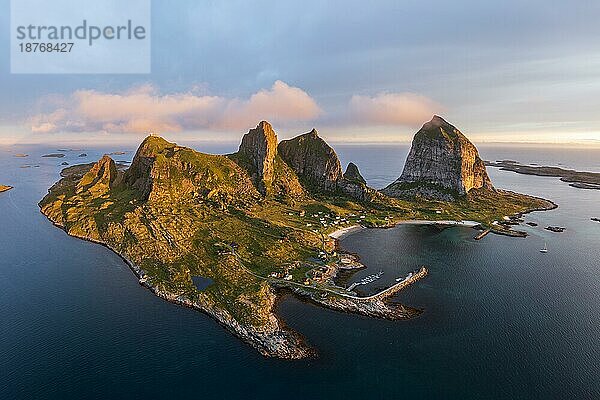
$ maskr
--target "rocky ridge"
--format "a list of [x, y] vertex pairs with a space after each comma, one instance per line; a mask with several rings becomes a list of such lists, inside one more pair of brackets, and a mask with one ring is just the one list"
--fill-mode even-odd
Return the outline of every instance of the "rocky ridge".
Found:
[[[264, 355], [283, 358], [304, 358], [314, 354], [297, 333], [287, 327], [274, 313], [279, 289], [286, 288], [324, 307], [380, 318], [403, 319], [418, 315], [418, 310], [387, 302], [387, 298], [359, 299], [329, 280], [321, 280], [323, 265], [344, 264], [334, 239], [330, 241], [326, 235], [333, 230], [358, 224], [369, 226], [389, 226], [400, 219], [427, 217], [441, 206], [437, 202], [416, 204], [390, 198], [367, 186], [357, 166], [351, 162], [343, 175], [340, 161], [335, 152], [315, 131], [281, 143], [275, 148], [277, 137], [269, 123], [262, 122], [243, 137], [238, 153], [224, 156], [201, 153], [154, 136], [146, 137], [127, 170], [105, 155], [97, 163], [67, 167], [61, 173], [62, 179], [54, 185], [40, 203], [41, 212], [70, 235], [105, 245], [125, 259], [142, 284], [164, 299], [205, 312]], [[464, 201], [456, 211], [447, 203], [444, 218], [468, 219], [470, 206], [479, 217], [491, 203], [498, 208], [487, 219], [530, 208], [533, 200], [513, 194], [508, 208], [494, 198], [478, 200], [475, 205]], [[202, 277], [214, 281], [208, 288], [200, 289], [194, 285], [193, 277]]]

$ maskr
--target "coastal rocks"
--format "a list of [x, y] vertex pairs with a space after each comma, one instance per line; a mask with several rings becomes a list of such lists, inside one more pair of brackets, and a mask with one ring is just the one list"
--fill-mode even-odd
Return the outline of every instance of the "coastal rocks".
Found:
[[526, 222], [526, 224], [532, 227], [534, 227], [538, 226], [538, 224], [534, 222]]
[[12, 189], [14, 187], [4, 185], [0, 185], [0, 193], [7, 191]]
[[336, 190], [338, 181], [342, 178], [342, 168], [338, 157], [334, 150], [321, 138], [318, 135], [317, 131], [314, 128], [311, 132], [301, 135], [289, 140], [280, 141], [278, 151], [283, 160], [291, 167], [305, 185], [309, 186], [312, 190], [321, 191], [332, 192]]
[[565, 227], [555, 226], [549, 226], [544, 229], [557, 233], [561, 233], [565, 231], [566, 229]]
[[274, 176], [275, 163], [275, 159], [277, 152], [277, 136], [272, 127], [267, 121], [261, 121], [256, 127], [243, 136], [242, 141], [239, 147], [238, 154], [241, 159], [247, 162], [248, 166], [248, 171], [253, 182], [261, 194], [265, 195], [270, 191]]
[[61, 158], [65, 157], [65, 154], [59, 153], [54, 153], [50, 154], [42, 155], [43, 158]]
[[434, 116], [431, 121], [427, 122], [416, 134], [413, 139], [412, 146], [403, 171], [399, 179], [381, 191], [385, 194], [394, 197], [413, 197], [418, 195], [428, 198], [450, 201], [465, 195], [472, 189], [481, 189], [495, 190], [487, 174], [484, 163], [481, 159], [475, 146], [457, 129], [439, 116]]
[[79, 157], [85, 157], [89, 156], [85, 153], [82, 153], [77, 156]]
[[600, 222], [600, 218], [592, 217], [591, 220], [596, 222]]
[[[259, 327], [248, 324], [241, 324], [227, 311], [220, 307], [209, 297], [201, 295], [194, 301], [183, 295], [177, 295], [150, 285], [145, 280], [144, 284], [158, 296], [170, 302], [192, 308], [205, 313], [210, 316], [232, 333], [237, 336], [257, 350], [264, 356], [286, 359], [302, 359], [316, 356], [315, 350], [306, 345], [300, 335], [282, 325], [273, 313], [269, 313], [269, 323]], [[272, 296], [273, 304], [275, 300], [275, 296]], [[138, 269], [137, 275], [142, 272]], [[136, 271], [136, 266], [131, 269]]]
[[404, 280], [374, 295], [363, 297], [347, 294], [334, 294], [321, 291], [315, 291], [308, 287], [280, 285], [291, 290], [297, 295], [317, 304], [334, 310], [339, 311], [358, 314], [371, 317], [392, 320], [410, 319], [420, 314], [421, 310], [414, 309], [400, 304], [386, 301], [401, 290], [422, 279], [428, 274], [428, 270], [423, 267]]

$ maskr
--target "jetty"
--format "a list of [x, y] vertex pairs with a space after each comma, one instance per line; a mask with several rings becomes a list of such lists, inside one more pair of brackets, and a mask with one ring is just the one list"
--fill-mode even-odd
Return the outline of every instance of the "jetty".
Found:
[[487, 229], [481, 232], [481, 233], [474, 237], [475, 240], [480, 240], [490, 233], [491, 231], [491, 229]]
[[382, 300], [395, 294], [407, 286], [425, 277], [428, 273], [427, 267], [423, 266], [417, 271], [410, 275], [405, 279], [377, 293], [370, 296], [363, 297], [344, 294], [338, 293], [338, 295], [358, 301], [367, 301]]

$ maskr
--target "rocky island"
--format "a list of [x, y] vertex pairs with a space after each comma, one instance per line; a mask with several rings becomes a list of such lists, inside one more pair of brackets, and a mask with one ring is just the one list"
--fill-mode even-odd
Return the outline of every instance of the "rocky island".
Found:
[[0, 186], [0, 193], [3, 192], [7, 191], [11, 189], [13, 188], [11, 186], [1, 185]]
[[[554, 204], [543, 199], [494, 189], [474, 146], [456, 129], [439, 117], [435, 117], [417, 133], [405, 170], [399, 180], [381, 192], [369, 187], [355, 164], [350, 163], [344, 173], [338, 155], [314, 130], [289, 140], [280, 141], [269, 122], [261, 122], [244, 136], [236, 153], [227, 155], [206, 154], [171, 143], [158, 136], [149, 136], [140, 145], [130, 166], [118, 165], [107, 155], [94, 164], [68, 167], [40, 204], [41, 212], [70, 235], [105, 245], [121, 256], [129, 265], [142, 284], [164, 299], [205, 312], [265, 356], [284, 358], [304, 358], [316, 354], [298, 333], [287, 327], [274, 312], [277, 299], [283, 293], [292, 293], [318, 305], [341, 311], [394, 320], [412, 318], [423, 311], [387, 300], [395, 293], [427, 275], [427, 267], [416, 265], [413, 273], [397, 279], [396, 284], [370, 296], [361, 296], [337, 283], [338, 272], [364, 268], [356, 257], [339, 251], [335, 232], [361, 225], [365, 227], [388, 227], [404, 220], [474, 220], [487, 229], [509, 229], [496, 227], [494, 223], [507, 215], [553, 208]], [[209, 283], [200, 287], [194, 283], [201, 279]]]
[[486, 162], [487, 166], [497, 167], [504, 170], [526, 175], [544, 176], [549, 177], [559, 177], [561, 181], [569, 183], [569, 186], [581, 189], [591, 189], [600, 190], [600, 173], [593, 172], [577, 171], [558, 167], [542, 166], [525, 165], [513, 160], [503, 160], [494, 162]]

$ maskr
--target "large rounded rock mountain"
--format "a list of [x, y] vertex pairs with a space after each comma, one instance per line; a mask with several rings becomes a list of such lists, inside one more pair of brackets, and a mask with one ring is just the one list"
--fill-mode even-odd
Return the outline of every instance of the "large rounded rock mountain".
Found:
[[435, 116], [428, 122], [413, 137], [412, 145], [401, 176], [394, 182], [381, 191], [385, 194], [394, 197], [407, 197], [420, 196], [444, 200], [452, 200], [458, 197], [463, 196], [473, 189], [482, 189], [495, 190], [489, 178], [483, 161], [480, 157], [476, 148], [458, 129], [439, 116]]

